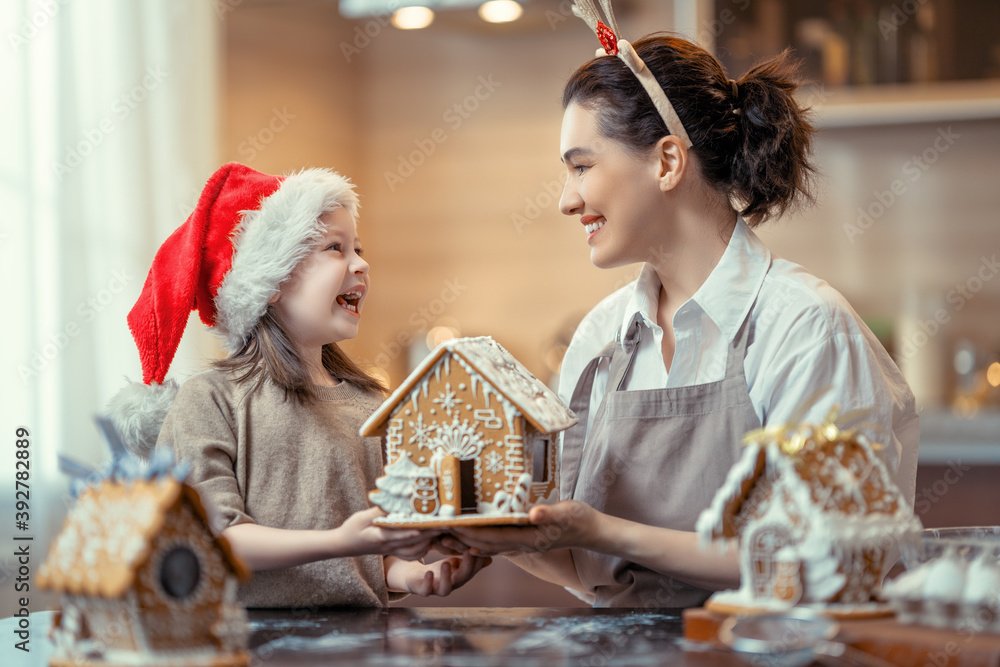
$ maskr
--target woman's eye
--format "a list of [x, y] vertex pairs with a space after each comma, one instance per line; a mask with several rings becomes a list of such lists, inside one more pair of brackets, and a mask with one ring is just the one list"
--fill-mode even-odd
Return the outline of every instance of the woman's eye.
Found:
[[572, 168], [582, 175], [586, 169], [590, 168], [589, 167], [585, 165], [576, 165]]

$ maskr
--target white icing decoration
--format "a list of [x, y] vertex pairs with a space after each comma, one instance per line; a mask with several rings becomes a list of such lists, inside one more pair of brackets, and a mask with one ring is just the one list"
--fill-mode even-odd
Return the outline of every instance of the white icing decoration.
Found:
[[528, 507], [528, 500], [530, 492], [531, 476], [523, 473], [518, 479], [511, 494], [508, 494], [504, 491], [497, 491], [492, 502], [479, 501], [477, 511], [481, 514], [489, 516], [525, 512]]
[[378, 490], [369, 494], [371, 501], [384, 510], [391, 516], [396, 515], [409, 516], [414, 510], [411, 503], [415, 495], [418, 480], [423, 480], [434, 476], [433, 470], [416, 465], [405, 453], [385, 468], [384, 475], [376, 480], [376, 486]]
[[[893, 482], [884, 465], [865, 440], [858, 438], [866, 457], [846, 458], [844, 443], [836, 443], [826, 455], [817, 457], [822, 475], [832, 482], [822, 489], [812, 480], [804, 480], [795, 469], [794, 458], [784, 453], [774, 441], [765, 445], [765, 471], [753, 484], [770, 484], [770, 496], [760, 504], [742, 502], [736, 514], [745, 513], [738, 541], [740, 552], [741, 586], [738, 592], [727, 592], [726, 600], [741, 600], [757, 606], [782, 605], [770, 587], [778, 578], [767, 579], [769, 573], [777, 573], [780, 562], [799, 563], [803, 603], [828, 603], [835, 597], [839, 603], [868, 603], [872, 591], [877, 591], [879, 574], [872, 571], [864, 556], [877, 548], [883, 555], [900, 543], [918, 535], [921, 525]], [[762, 446], [751, 442], [728, 473], [725, 481], [706, 510], [701, 513], [696, 523], [700, 545], [714, 543], [726, 548], [737, 542], [721, 535], [730, 500], [741, 496], [746, 482], [752, 479]], [[753, 553], [750, 538], [765, 526], [781, 527], [788, 542], [764, 559], [763, 552]], [[885, 491], [874, 498], [865, 492], [872, 482]], [[888, 512], [894, 502], [896, 507], [892, 514]], [[846, 514], [840, 507], [853, 508]], [[761, 588], [762, 579], [771, 583]]]
[[491, 451], [486, 454], [484, 459], [487, 471], [491, 473], [496, 474], [503, 470], [504, 458], [498, 451]]
[[429, 442], [436, 428], [434, 424], [425, 424], [423, 421], [423, 413], [418, 414], [416, 422], [410, 420], [409, 425], [413, 431], [413, 435], [409, 438], [409, 444], [416, 444], [420, 447], [430, 447]]
[[430, 445], [434, 450], [436, 456], [452, 455], [461, 460], [469, 460], [478, 457], [487, 443], [492, 442], [484, 439], [482, 434], [467, 420], [460, 421], [456, 415], [452, 422], [438, 425], [435, 435], [430, 441]]
[[457, 409], [461, 404], [455, 392], [451, 390], [450, 383], [446, 383], [444, 392], [440, 392], [437, 398], [433, 399], [433, 402], [440, 405], [443, 410], [445, 410], [448, 416], [452, 416], [452, 411]]

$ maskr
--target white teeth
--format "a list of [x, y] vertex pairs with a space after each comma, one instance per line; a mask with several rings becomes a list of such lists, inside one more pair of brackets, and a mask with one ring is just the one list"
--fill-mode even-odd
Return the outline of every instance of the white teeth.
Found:
[[592, 233], [603, 227], [606, 223], [604, 221], [595, 222], [590, 224], [585, 225], [585, 229], [588, 234]]

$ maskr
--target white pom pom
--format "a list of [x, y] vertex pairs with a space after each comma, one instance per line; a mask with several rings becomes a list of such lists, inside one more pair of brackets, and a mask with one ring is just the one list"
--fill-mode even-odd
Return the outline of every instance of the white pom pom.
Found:
[[149, 385], [137, 382], [130, 382], [112, 398], [107, 407], [107, 414], [118, 430], [124, 444], [129, 451], [143, 459], [148, 459], [155, 446], [161, 426], [169, 409], [175, 398], [179, 388], [175, 380], [168, 380], [162, 384], [153, 383]]

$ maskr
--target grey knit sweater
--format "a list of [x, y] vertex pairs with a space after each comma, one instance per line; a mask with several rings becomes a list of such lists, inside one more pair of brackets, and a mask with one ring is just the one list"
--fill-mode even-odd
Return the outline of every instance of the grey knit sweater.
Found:
[[[379, 439], [358, 436], [359, 425], [379, 406], [380, 398], [345, 382], [335, 387], [316, 386], [317, 401], [303, 406], [270, 382], [250, 393], [251, 383], [236, 384], [227, 372], [212, 370], [191, 377], [181, 387], [160, 431], [157, 445], [172, 445], [179, 460], [186, 460], [193, 466], [188, 481], [213, 508], [212, 530], [216, 535], [229, 526], [249, 522], [284, 529], [327, 529], [337, 527], [354, 512], [370, 507], [367, 496], [382, 470], [382, 447]], [[239, 601], [247, 607], [386, 606], [388, 598], [381, 556], [371, 556], [331, 559], [280, 570], [259, 571], [239, 591]]]

